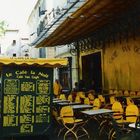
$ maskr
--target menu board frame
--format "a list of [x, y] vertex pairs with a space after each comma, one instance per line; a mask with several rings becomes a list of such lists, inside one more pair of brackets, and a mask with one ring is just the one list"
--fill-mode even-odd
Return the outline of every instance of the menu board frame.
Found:
[[49, 128], [50, 130], [51, 122], [51, 110], [52, 102], [53, 80], [53, 68], [40, 67], [30, 66], [3, 66], [2, 69], [1, 78], [2, 76], [1, 83], [1, 93], [0, 97], [1, 101], [1, 117], [0, 122], [2, 125], [0, 126], [1, 130], [0, 133], [2, 137], [17, 136], [45, 135], [43, 134], [47, 135]]

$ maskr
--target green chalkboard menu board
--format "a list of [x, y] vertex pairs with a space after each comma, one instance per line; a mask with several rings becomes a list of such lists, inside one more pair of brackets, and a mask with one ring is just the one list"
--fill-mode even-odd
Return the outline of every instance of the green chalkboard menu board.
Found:
[[50, 126], [51, 120], [50, 113], [51, 99], [52, 87], [53, 73], [53, 69], [51, 68], [37, 67], [16, 67], [4, 66], [2, 70], [2, 78], [1, 105], [1, 132], [0, 130], [1, 136], [6, 136], [27, 135], [36, 135], [43, 134], [43, 132], [47, 133], [46, 131]]

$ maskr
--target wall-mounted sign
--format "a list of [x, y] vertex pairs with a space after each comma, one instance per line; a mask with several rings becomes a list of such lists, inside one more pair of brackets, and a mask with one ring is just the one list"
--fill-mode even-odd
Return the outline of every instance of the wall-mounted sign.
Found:
[[50, 126], [51, 121], [50, 112], [52, 87], [53, 73], [53, 68], [33, 67], [15, 67], [5, 66], [2, 70], [2, 78], [1, 105], [1, 136], [27, 135], [35, 135], [40, 134], [47, 133], [46, 131]]

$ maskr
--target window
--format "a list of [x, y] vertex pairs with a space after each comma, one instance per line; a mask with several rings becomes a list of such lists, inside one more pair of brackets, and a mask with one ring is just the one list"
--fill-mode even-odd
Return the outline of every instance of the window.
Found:
[[39, 51], [39, 57], [42, 58], [46, 58], [46, 49], [44, 48], [40, 48]]

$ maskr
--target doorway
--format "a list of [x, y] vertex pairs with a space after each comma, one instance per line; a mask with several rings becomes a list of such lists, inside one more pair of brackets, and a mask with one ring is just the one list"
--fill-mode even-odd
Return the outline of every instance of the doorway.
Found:
[[[86, 89], [89, 90], [93, 89], [97, 92], [101, 92], [102, 90], [102, 74], [101, 59], [101, 52], [96, 52], [98, 53], [89, 54], [91, 55], [82, 56], [82, 77], [85, 82]], [[94, 81], [94, 85], [93, 83]]]
[[72, 57], [67, 57], [68, 61], [68, 66], [67, 67], [59, 68], [59, 79], [63, 89], [66, 90], [71, 90], [72, 86], [72, 74], [71, 70], [72, 62]]

